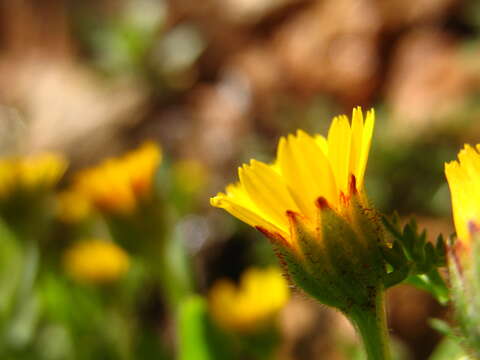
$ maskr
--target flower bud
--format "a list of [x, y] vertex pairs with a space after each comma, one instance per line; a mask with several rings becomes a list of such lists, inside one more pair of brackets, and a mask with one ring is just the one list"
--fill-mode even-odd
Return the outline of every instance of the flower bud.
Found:
[[453, 161], [445, 165], [445, 171], [451, 194], [453, 214], [457, 237], [454, 243], [447, 248], [447, 256], [450, 276], [452, 300], [458, 323], [465, 338], [465, 343], [468, 352], [474, 354], [476, 358], [480, 356], [480, 346], [478, 342], [480, 335], [480, 281], [480, 160], [480, 144], [475, 148], [467, 145], [458, 153], [458, 161]]

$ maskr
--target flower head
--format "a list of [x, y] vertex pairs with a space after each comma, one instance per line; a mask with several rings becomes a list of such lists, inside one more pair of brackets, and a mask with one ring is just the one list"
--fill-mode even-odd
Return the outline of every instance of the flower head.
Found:
[[[276, 161], [272, 164], [266, 164], [252, 159], [249, 165], [245, 164], [238, 169], [240, 182], [228, 186], [225, 193], [220, 193], [211, 199], [211, 205], [223, 208], [234, 216], [251, 225], [279, 234], [290, 242], [294, 241], [290, 232], [289, 212], [296, 212], [313, 225], [317, 221], [318, 199], [322, 198], [331, 207], [341, 213], [345, 200], [354, 192], [363, 192], [363, 182], [374, 124], [374, 110], [369, 111], [364, 122], [361, 108], [353, 110], [352, 125], [346, 116], [340, 116], [333, 119], [327, 138], [320, 135], [312, 136], [300, 130], [296, 134], [281, 138], [278, 147]], [[351, 184], [353, 175], [355, 183]]]
[[0, 160], [0, 196], [4, 197], [8, 196], [17, 191], [22, 191], [33, 192], [55, 186], [65, 172], [67, 166], [67, 162], [62, 156], [51, 153], [43, 153], [43, 154], [21, 157], [11, 157]]
[[82, 203], [86, 200], [99, 210], [114, 213], [127, 214], [133, 212], [136, 208], [140, 200], [149, 196], [152, 190], [153, 183], [155, 172], [161, 160], [161, 151], [159, 147], [153, 143], [147, 142], [137, 149], [119, 158], [114, 158], [108, 159], [99, 165], [93, 168], [87, 169], [79, 173], [75, 179], [71, 191], [77, 193], [79, 196], [68, 196], [65, 210], [68, 214], [70, 208], [72, 213], [81, 208], [84, 208], [84, 204], [76, 204], [74, 200], [76, 199]]
[[90, 239], [77, 242], [65, 252], [63, 260], [65, 268], [68, 274], [76, 280], [80, 282], [91, 283], [105, 283], [114, 281], [118, 279], [128, 271], [130, 264], [128, 255], [124, 250], [111, 241], [96, 239]]
[[210, 200], [212, 205], [224, 209], [236, 217], [261, 231], [271, 240], [283, 265], [294, 282], [306, 291], [324, 303], [344, 309], [354, 303], [371, 304], [372, 295], [381, 283], [385, 272], [385, 265], [380, 252], [380, 247], [383, 243], [383, 236], [374, 210], [370, 208], [364, 190], [364, 177], [374, 125], [374, 110], [367, 112], [365, 121], [360, 107], [353, 110], [351, 125], [346, 115], [334, 118], [326, 138], [321, 135], [312, 136], [302, 131], [280, 139], [276, 160], [272, 165], [254, 160], [239, 168], [239, 182], [228, 186], [225, 193], [220, 193]]
[[250, 268], [242, 275], [239, 286], [228, 280], [219, 280], [211, 289], [209, 297], [212, 314], [216, 321], [225, 328], [230, 330], [242, 332], [250, 332], [260, 329], [274, 320], [277, 314], [286, 303], [289, 297], [289, 292], [288, 285], [281, 273], [277, 268], [262, 269]]
[[472, 228], [480, 228], [480, 156], [479, 152], [480, 148], [480, 144], [475, 148], [467, 144], [458, 154], [458, 161], [453, 161], [445, 164], [445, 172], [450, 189], [455, 227], [457, 232], [458, 239], [466, 245], [470, 243], [472, 237], [471, 232]]

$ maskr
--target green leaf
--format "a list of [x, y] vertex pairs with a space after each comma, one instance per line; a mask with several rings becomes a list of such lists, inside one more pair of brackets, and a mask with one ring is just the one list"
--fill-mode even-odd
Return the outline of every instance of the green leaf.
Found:
[[404, 281], [430, 293], [442, 304], [446, 304], [449, 299], [449, 294], [447, 286], [438, 271], [438, 268], [446, 266], [446, 260], [445, 251], [446, 247], [444, 239], [442, 235], [438, 236], [435, 244], [428, 242], [426, 230], [419, 231], [416, 221], [412, 218], [402, 229], [398, 215], [394, 214], [390, 220], [382, 216], [382, 221], [385, 228], [392, 238], [392, 247], [383, 249], [382, 253], [385, 259], [392, 269], [385, 281], [385, 286], [390, 287]]

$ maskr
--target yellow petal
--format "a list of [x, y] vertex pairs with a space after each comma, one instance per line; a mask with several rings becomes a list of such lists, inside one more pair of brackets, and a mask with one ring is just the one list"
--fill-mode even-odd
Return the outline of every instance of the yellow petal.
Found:
[[466, 209], [469, 202], [464, 196], [463, 191], [464, 183], [459, 164], [455, 161], [454, 161], [445, 165], [445, 172], [451, 192], [453, 215], [458, 238], [465, 241], [469, 239], [469, 235], [467, 227], [467, 222]]
[[309, 170], [313, 185], [314, 193], [309, 202], [316, 201], [319, 196], [323, 196], [331, 203], [335, 203], [338, 193], [332, 169], [325, 153], [311, 136], [302, 131], [298, 131], [297, 139], [298, 137], [299, 152], [304, 154], [304, 166]]
[[328, 153], [330, 162], [335, 178], [337, 188], [344, 193], [348, 193], [349, 170], [350, 166], [351, 129], [347, 116], [339, 116], [334, 119], [328, 133]]
[[355, 174], [358, 188], [361, 189], [363, 186], [364, 176], [368, 160], [375, 120], [375, 114], [373, 109], [367, 112], [365, 123], [363, 127], [362, 138], [359, 160], [357, 165]]
[[459, 152], [459, 162], [453, 161], [445, 165], [445, 172], [451, 192], [453, 215], [458, 238], [462, 241], [466, 242], [470, 242], [470, 234], [469, 227], [471, 223], [480, 223], [480, 191], [480, 156], [470, 145], [465, 145], [464, 149]]
[[299, 209], [304, 213], [308, 213], [309, 210], [308, 197], [304, 196], [303, 192], [306, 191], [307, 186], [307, 179], [299, 175], [299, 168], [300, 166], [297, 161], [295, 153], [291, 145], [293, 135], [290, 135], [288, 139], [282, 137], [280, 139], [277, 151], [277, 163], [281, 174], [285, 180], [290, 191]]
[[287, 234], [287, 228], [283, 227], [279, 227], [263, 218], [260, 211], [255, 207], [257, 206], [247, 205], [252, 202], [250, 200], [241, 202], [223, 193], [219, 193], [218, 195], [210, 199], [211, 206], [222, 208], [238, 219], [254, 227], [259, 226], [270, 231], [279, 233], [286, 238]]
[[289, 224], [286, 215], [286, 210], [299, 211], [296, 205], [287, 189], [284, 179], [270, 166], [256, 160], [252, 160], [249, 165], [245, 165], [239, 169], [239, 174], [240, 182], [252, 201], [262, 213], [265, 218], [274, 224], [279, 228], [284, 229], [288, 229]]
[[353, 174], [357, 177], [358, 170], [361, 153], [363, 136], [363, 116], [361, 108], [359, 107], [353, 109], [352, 118], [352, 123], [351, 127], [352, 131], [351, 143], [350, 162], [350, 168], [349, 173]]
[[463, 149], [459, 152], [458, 157], [461, 167], [465, 170], [467, 175], [471, 178], [474, 182], [476, 178], [480, 173], [480, 157], [473, 147], [467, 144], [466, 144]]
[[316, 135], [315, 138], [315, 140], [317, 144], [321, 149], [323, 153], [327, 158], [328, 156], [328, 143], [326, 138], [322, 135]]

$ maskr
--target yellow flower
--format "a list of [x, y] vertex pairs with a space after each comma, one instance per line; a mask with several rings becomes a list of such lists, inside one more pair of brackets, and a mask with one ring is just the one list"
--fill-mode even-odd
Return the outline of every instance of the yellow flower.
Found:
[[[137, 207], [139, 200], [143, 199], [149, 196], [152, 190], [155, 172], [161, 160], [161, 151], [159, 147], [151, 142], [147, 142], [137, 149], [119, 158], [114, 158], [108, 159], [96, 167], [85, 170], [79, 173], [76, 177], [71, 191], [78, 193], [77, 199], [80, 201], [86, 200], [102, 211], [126, 214], [133, 212]], [[78, 207], [73, 204], [73, 208], [79, 208], [84, 205], [78, 204]]]
[[364, 177], [374, 125], [374, 110], [368, 111], [364, 122], [362, 110], [356, 107], [353, 111], [351, 126], [346, 116], [340, 116], [333, 119], [327, 138], [320, 135], [311, 136], [302, 131], [280, 139], [276, 161], [271, 165], [255, 160], [239, 168], [239, 182], [227, 187], [226, 193], [220, 193], [210, 200], [212, 205], [224, 209], [241, 220], [258, 229], [270, 239], [283, 267], [295, 283], [321, 302], [338, 308], [345, 312], [350, 311], [354, 305], [362, 308], [374, 306], [377, 293], [381, 291], [387, 275], [385, 262], [382, 255], [381, 247], [386, 245], [377, 213], [370, 206], [364, 192]]
[[130, 264], [128, 255], [124, 250], [111, 241], [96, 239], [88, 239], [76, 243], [64, 253], [63, 261], [66, 271], [71, 277], [80, 282], [91, 283], [97, 284], [111, 282], [117, 280], [128, 271]]
[[287, 302], [289, 297], [289, 292], [288, 285], [281, 273], [277, 268], [262, 269], [250, 268], [242, 275], [239, 286], [228, 280], [220, 280], [216, 282], [210, 292], [209, 297], [211, 312], [215, 320], [223, 327], [232, 331], [247, 332], [258, 330], [274, 321], [277, 314]]
[[[289, 212], [299, 213], [313, 226], [317, 219], [318, 199], [326, 200], [329, 206], [340, 212], [343, 210], [345, 201], [354, 190], [363, 193], [363, 183], [374, 124], [374, 114], [373, 109], [367, 113], [365, 122], [360, 108], [353, 109], [352, 126], [346, 116], [335, 117], [326, 138], [321, 135], [312, 136], [300, 130], [296, 134], [281, 138], [278, 147], [276, 161], [271, 165], [251, 159], [249, 166], [245, 164], [238, 169], [240, 181], [227, 187], [226, 193], [220, 193], [211, 199], [211, 205], [224, 209], [234, 216], [254, 227], [260, 228], [265, 232], [278, 234], [291, 243]], [[366, 201], [362, 195], [362, 203]]]
[[67, 165], [67, 161], [62, 156], [51, 153], [43, 153], [43, 154], [21, 157], [13, 157], [5, 158], [0, 160], [0, 196], [7, 196], [16, 191], [35, 191], [55, 186], [66, 171]]
[[480, 149], [480, 144], [474, 149], [471, 145], [467, 145], [458, 153], [458, 161], [453, 161], [445, 164], [445, 172], [450, 189], [455, 227], [460, 241], [467, 245], [471, 242], [471, 230], [473, 226], [477, 228], [480, 226], [480, 155], [478, 152]]
[[31, 189], [37, 187], [49, 187], [54, 185], [58, 182], [65, 172], [67, 167], [67, 161], [59, 155], [46, 153], [31, 157], [27, 157], [20, 159], [17, 163], [17, 168], [18, 180], [23, 187]]

